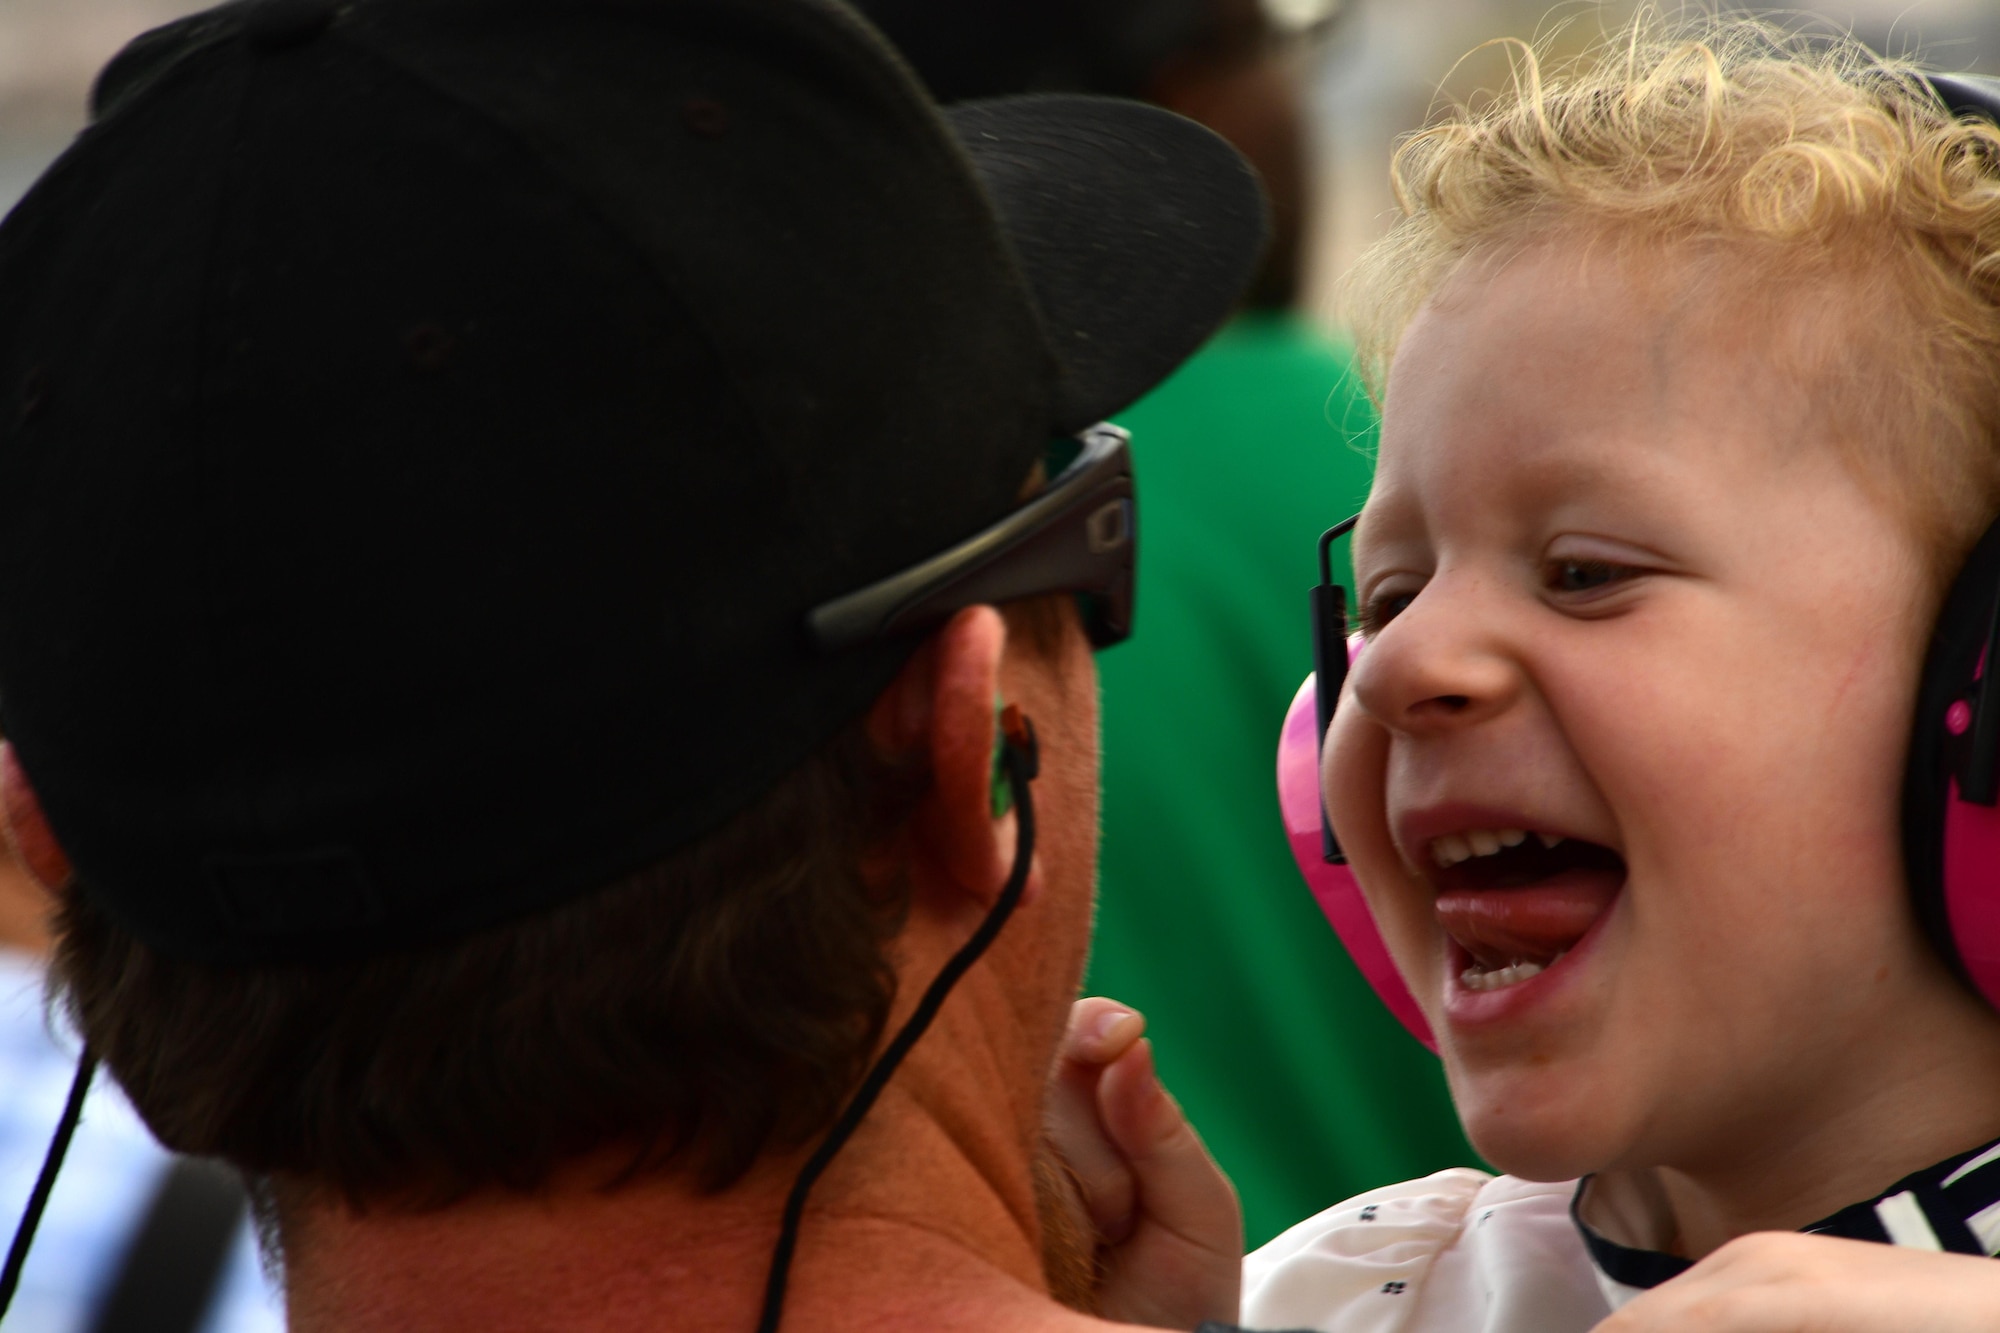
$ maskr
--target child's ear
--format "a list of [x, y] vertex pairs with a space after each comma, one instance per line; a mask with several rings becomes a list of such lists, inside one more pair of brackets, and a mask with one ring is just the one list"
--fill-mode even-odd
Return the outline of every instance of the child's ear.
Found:
[[0, 823], [4, 823], [6, 840], [16, 859], [42, 887], [53, 895], [67, 886], [73, 875], [71, 864], [48, 825], [37, 796], [10, 743], [0, 742]]

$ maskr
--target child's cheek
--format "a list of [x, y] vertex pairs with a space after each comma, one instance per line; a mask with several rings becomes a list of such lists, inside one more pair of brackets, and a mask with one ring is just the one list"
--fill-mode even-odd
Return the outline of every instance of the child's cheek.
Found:
[[1429, 1012], [1439, 997], [1440, 936], [1432, 906], [1434, 896], [1429, 886], [1406, 866], [1393, 841], [1387, 820], [1386, 783], [1389, 753], [1389, 734], [1353, 703], [1351, 687], [1330, 727], [1322, 757], [1321, 784], [1335, 832], [1391, 955], [1419, 1003]]

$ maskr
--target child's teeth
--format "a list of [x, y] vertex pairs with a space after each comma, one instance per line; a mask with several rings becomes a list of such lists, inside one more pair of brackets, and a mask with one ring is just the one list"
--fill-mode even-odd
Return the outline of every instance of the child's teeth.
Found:
[[1447, 834], [1433, 840], [1432, 849], [1434, 859], [1441, 868], [1447, 868], [1469, 858], [1474, 854], [1464, 838], [1454, 834]]
[[1468, 989], [1482, 992], [1500, 989], [1521, 982], [1545, 970], [1542, 965], [1529, 961], [1522, 961], [1503, 968], [1489, 971], [1482, 969], [1476, 965], [1467, 969], [1462, 973], [1461, 980]]
[[[1431, 840], [1430, 847], [1433, 859], [1440, 868], [1447, 868], [1476, 856], [1492, 856], [1503, 849], [1523, 845], [1529, 834], [1518, 828], [1496, 829], [1474, 829], [1440, 836]], [[1551, 847], [1563, 839], [1545, 834], [1538, 834], [1545, 847]]]
[[1500, 989], [1526, 980], [1541, 973], [1563, 956], [1564, 951], [1558, 953], [1545, 964], [1525, 960], [1516, 962], [1505, 967], [1489, 970], [1475, 962], [1461, 973], [1461, 982], [1467, 989], [1482, 992]]

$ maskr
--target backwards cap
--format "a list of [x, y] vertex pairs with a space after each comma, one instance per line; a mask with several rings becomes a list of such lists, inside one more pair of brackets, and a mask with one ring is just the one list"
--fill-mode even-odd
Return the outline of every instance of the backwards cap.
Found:
[[715, 828], [862, 711], [908, 656], [911, 640], [818, 655], [802, 630], [810, 608], [945, 549], [1008, 511], [1047, 440], [1117, 410], [1166, 374], [1227, 313], [1262, 241], [1261, 197], [1241, 159], [1203, 129], [1152, 108], [1085, 98], [1009, 99], [938, 112], [874, 33], [838, 5], [809, 0], [259, 0], [209, 10], [138, 39], [99, 80], [97, 118], [0, 228], [0, 719], [86, 892], [128, 931], [171, 956], [227, 963], [351, 957], [460, 937], [600, 886]]

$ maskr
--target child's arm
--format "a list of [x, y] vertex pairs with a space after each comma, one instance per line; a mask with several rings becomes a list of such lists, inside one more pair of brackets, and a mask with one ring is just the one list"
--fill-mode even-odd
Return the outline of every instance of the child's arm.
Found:
[[1681, 1276], [1652, 1290], [1598, 1325], [1596, 1333], [1806, 1333], [1987, 1333], [2000, 1328], [2000, 1261], [1815, 1235], [1761, 1233], [1744, 1236], [1722, 1247]]
[[1091, 997], [1074, 1004], [1047, 1111], [1049, 1135], [1070, 1166], [1097, 1235], [1100, 1313], [1108, 1319], [1187, 1330], [1208, 1319], [1233, 1325], [1238, 1313], [1243, 1235], [1237, 1195], [1177, 1105], [1157, 1079], [1141, 1016], [1112, 1000]]

